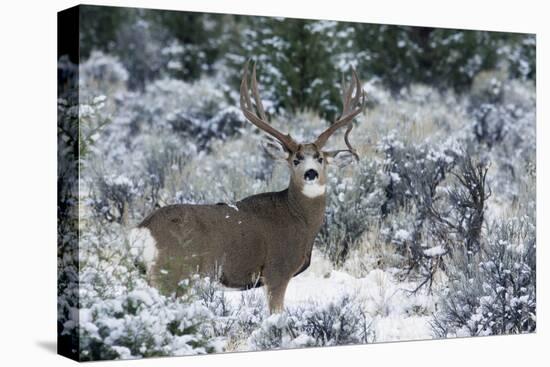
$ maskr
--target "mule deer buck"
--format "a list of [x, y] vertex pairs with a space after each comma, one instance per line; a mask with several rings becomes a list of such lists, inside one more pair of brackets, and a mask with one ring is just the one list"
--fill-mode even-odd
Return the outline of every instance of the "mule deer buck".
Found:
[[[156, 210], [140, 223], [134, 232], [143, 242], [143, 258], [147, 266], [148, 280], [162, 292], [175, 292], [181, 280], [196, 272], [214, 277], [226, 287], [246, 289], [265, 286], [270, 313], [277, 313], [283, 310], [285, 291], [291, 278], [308, 268], [314, 240], [324, 220], [327, 165], [343, 166], [358, 157], [348, 139], [352, 126], [352, 120], [363, 111], [365, 96], [356, 73], [352, 68], [352, 80], [348, 88], [343, 86], [343, 111], [341, 117], [310, 143], [298, 143], [288, 134], [284, 134], [269, 124], [260, 98], [254, 65], [251, 78], [251, 87], [255, 108], [249, 94], [248, 73], [248, 62], [244, 69], [240, 92], [240, 106], [247, 120], [274, 138], [265, 145], [266, 150], [273, 158], [286, 161], [290, 174], [290, 181], [287, 188], [278, 192], [265, 192], [245, 198], [233, 205], [222, 204], [208, 205], [170, 205]], [[330, 137], [342, 127], [347, 127], [344, 138], [348, 149], [331, 151], [322, 150]]]

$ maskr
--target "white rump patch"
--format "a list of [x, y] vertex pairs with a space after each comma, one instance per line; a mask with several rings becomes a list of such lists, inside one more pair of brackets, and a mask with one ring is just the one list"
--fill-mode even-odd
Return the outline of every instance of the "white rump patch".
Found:
[[131, 251], [132, 255], [136, 256], [144, 261], [148, 274], [155, 263], [158, 255], [158, 250], [156, 245], [156, 241], [152, 235], [149, 229], [145, 228], [133, 228], [129, 233], [129, 242], [131, 247]]
[[312, 183], [305, 183], [302, 189], [302, 193], [306, 196], [310, 198], [314, 198], [322, 195], [325, 193], [326, 185], [322, 185], [316, 182]]

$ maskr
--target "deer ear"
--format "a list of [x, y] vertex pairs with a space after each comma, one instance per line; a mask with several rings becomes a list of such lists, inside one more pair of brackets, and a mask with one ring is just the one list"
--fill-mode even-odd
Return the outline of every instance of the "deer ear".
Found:
[[287, 160], [290, 154], [284, 148], [281, 143], [273, 139], [266, 137], [262, 142], [262, 146], [269, 156], [276, 160]]
[[331, 151], [325, 152], [325, 157], [328, 164], [337, 166], [338, 167], [343, 167], [350, 164], [354, 161], [354, 156], [352, 152], [348, 150], [337, 150], [335, 151]]

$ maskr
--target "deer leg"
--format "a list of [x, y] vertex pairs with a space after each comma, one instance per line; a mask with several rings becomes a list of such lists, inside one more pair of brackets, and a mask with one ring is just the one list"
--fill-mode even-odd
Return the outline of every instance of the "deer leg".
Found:
[[288, 280], [280, 281], [274, 285], [269, 283], [266, 287], [266, 293], [269, 306], [270, 315], [271, 314], [281, 313], [284, 308], [284, 297], [286, 292], [287, 286], [290, 280], [291, 279], [286, 279]]

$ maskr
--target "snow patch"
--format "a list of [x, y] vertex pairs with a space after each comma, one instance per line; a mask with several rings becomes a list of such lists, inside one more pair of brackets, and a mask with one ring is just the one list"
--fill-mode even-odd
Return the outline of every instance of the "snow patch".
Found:
[[433, 257], [442, 255], [446, 253], [446, 251], [441, 245], [437, 245], [437, 246], [432, 247], [423, 251], [423, 252], [426, 256]]
[[411, 238], [411, 234], [406, 230], [402, 229], [400, 229], [396, 231], [395, 236], [395, 240], [402, 242], [407, 241]]

